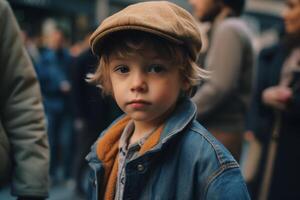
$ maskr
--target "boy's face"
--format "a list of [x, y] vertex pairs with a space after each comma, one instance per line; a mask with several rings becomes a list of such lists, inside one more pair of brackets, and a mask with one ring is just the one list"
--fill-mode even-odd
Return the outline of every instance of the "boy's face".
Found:
[[184, 89], [181, 76], [179, 72], [178, 66], [174, 66], [170, 61], [159, 56], [153, 49], [149, 48], [144, 50], [142, 54], [136, 53], [128, 58], [122, 58], [113, 54], [109, 58], [110, 81], [111, 80], [113, 94], [119, 107], [135, 121], [139, 121], [153, 123], [157, 122], [170, 113], [174, 107], [178, 98], [181, 89]]

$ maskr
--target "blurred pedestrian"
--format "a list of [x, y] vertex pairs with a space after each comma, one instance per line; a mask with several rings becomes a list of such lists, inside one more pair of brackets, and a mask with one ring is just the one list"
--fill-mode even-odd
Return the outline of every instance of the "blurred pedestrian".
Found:
[[7, 1], [0, 0], [0, 82], [0, 161], [0, 184], [5, 184], [6, 179], [12, 181], [12, 194], [18, 197], [19, 200], [45, 199], [48, 195], [48, 182], [49, 154], [48, 143], [45, 125], [45, 121], [39, 86], [34, 71], [33, 67], [25, 50], [18, 25], [10, 7]]
[[251, 31], [243, 21], [239, 17], [243, 11], [245, 0], [188, 0], [193, 7], [195, 16], [202, 22], [208, 22], [212, 25], [208, 33], [209, 44], [207, 53], [203, 57], [204, 61], [199, 59], [199, 63], [204, 63], [205, 69], [211, 71], [211, 77], [200, 84], [193, 100], [196, 104], [198, 108], [197, 119], [207, 127], [210, 132], [230, 150], [236, 160], [239, 160], [245, 123], [245, 116], [250, 99], [252, 76], [252, 72], [254, 60], [254, 55], [251, 40]]
[[256, 85], [250, 111], [250, 128], [254, 135], [263, 145], [263, 154], [260, 169], [255, 181], [251, 183], [253, 199], [262, 199], [260, 200], [270, 199], [274, 200], [281, 199], [300, 199], [299, 181], [300, 177], [300, 152], [298, 148], [298, 143], [300, 139], [300, 57], [300, 0], [286, 0], [287, 7], [283, 15], [286, 33], [282, 40], [271, 47], [264, 49], [260, 54], [256, 81]]
[[91, 79], [101, 86], [105, 94], [109, 94], [113, 96], [118, 105], [126, 114], [119, 118], [104, 131], [93, 147], [87, 158], [89, 164], [92, 169], [91, 186], [92, 199], [171, 199], [175, 200], [198, 199], [233, 199], [240, 200], [249, 199], [248, 193], [237, 163], [226, 149], [204, 128], [195, 120], [196, 106], [190, 98], [193, 89], [206, 74], [195, 62], [202, 45], [200, 34], [196, 22], [190, 13], [175, 4], [165, 1], [150, 1], [131, 5], [103, 21], [91, 37], [91, 46], [94, 53], [100, 57], [98, 69]]
[[[41, 86], [47, 119], [48, 125], [48, 131], [51, 154], [50, 170], [50, 174], [53, 182], [68, 180], [71, 176], [72, 168], [72, 160], [73, 156], [72, 149], [72, 145], [74, 141], [73, 128], [73, 110], [74, 102], [72, 94], [72, 85], [71, 81], [72, 77], [72, 58], [68, 50], [65, 46], [65, 41], [66, 39], [64, 29], [58, 25], [48, 33], [47, 41], [47, 45], [41, 54], [39, 61], [36, 65], [36, 69]], [[63, 176], [61, 176], [59, 172], [60, 166], [62, 166]]]

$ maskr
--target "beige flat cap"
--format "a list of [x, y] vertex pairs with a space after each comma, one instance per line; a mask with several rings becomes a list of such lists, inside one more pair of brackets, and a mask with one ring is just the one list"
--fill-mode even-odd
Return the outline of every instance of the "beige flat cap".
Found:
[[196, 60], [197, 56], [200, 51], [202, 43], [200, 33], [196, 22], [192, 15], [189, 12], [173, 3], [166, 1], [150, 1], [134, 4], [129, 6], [109, 17], [105, 19], [95, 31], [90, 38], [90, 45], [94, 54], [100, 56], [101, 43], [104, 41], [106, 36], [112, 33], [125, 30], [134, 30], [146, 32], [159, 36], [177, 44], [183, 45], [187, 48], [192, 59]]

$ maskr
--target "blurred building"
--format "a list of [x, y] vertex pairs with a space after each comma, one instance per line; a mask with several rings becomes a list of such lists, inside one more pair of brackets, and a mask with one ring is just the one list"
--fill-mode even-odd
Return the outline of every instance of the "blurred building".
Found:
[[89, 27], [90, 22], [94, 22], [95, 16], [95, 4], [96, 0], [91, 0], [87, 1], [83, 0], [8, 0], [8, 1], [13, 9], [22, 28], [30, 31], [31, 34], [38, 34], [41, 30], [42, 23], [48, 18], [52, 18], [60, 22], [65, 28], [71, 41], [77, 40], [83, 36]]

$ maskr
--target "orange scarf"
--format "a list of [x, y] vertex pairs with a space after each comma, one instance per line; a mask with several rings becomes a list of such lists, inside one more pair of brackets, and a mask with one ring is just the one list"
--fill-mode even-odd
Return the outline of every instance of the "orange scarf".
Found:
[[[103, 137], [99, 139], [96, 150], [98, 158], [102, 161], [105, 172], [103, 181], [105, 189], [104, 196], [104, 200], [113, 200], [114, 198], [116, 187], [118, 167], [118, 159], [119, 141], [124, 129], [129, 121], [131, 120], [126, 116], [112, 126]], [[139, 155], [141, 155], [148, 151], [157, 144], [158, 144], [162, 130], [164, 129], [162, 124], [145, 142], [139, 151]]]

